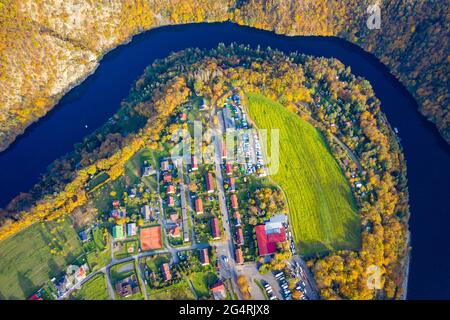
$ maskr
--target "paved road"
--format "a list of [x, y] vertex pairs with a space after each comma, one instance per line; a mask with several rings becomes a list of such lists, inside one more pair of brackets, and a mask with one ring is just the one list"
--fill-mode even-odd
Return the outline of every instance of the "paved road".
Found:
[[314, 279], [312, 274], [309, 269], [306, 265], [306, 263], [300, 256], [296, 255], [295, 254], [292, 258], [291, 262], [297, 262], [300, 266], [301, 267], [296, 269], [296, 270], [298, 277], [304, 281], [305, 281], [306, 286], [306, 292], [307, 290], [306, 296], [311, 300], [318, 300], [320, 296], [316, 287]]
[[69, 294], [79, 288], [85, 283], [91, 279], [96, 275], [100, 273], [105, 273], [107, 281], [108, 289], [114, 298], [114, 290], [112, 287], [112, 282], [110, 278], [110, 270], [112, 266], [126, 262], [129, 262], [134, 260], [137, 261], [142, 258], [158, 254], [171, 253], [174, 259], [174, 261], [178, 261], [178, 257], [177, 252], [189, 250], [198, 250], [209, 247], [209, 244], [195, 244], [193, 245], [183, 246], [175, 248], [170, 247], [171, 250], [165, 249], [156, 250], [147, 252], [142, 252], [136, 255], [131, 256], [120, 259], [115, 259], [107, 265], [100, 269], [91, 273], [84, 279], [77, 284], [58, 299], [61, 300], [71, 295]]
[[174, 162], [177, 167], [179, 171], [178, 177], [179, 176], [180, 177], [181, 187], [180, 195], [181, 201], [182, 220], [183, 226], [183, 240], [184, 242], [188, 242], [190, 238], [189, 233], [187, 206], [186, 193], [186, 188], [184, 180], [183, 168], [183, 164], [182, 157], [178, 159], [174, 160]]
[[[235, 270], [234, 247], [233, 241], [229, 224], [229, 217], [226, 202], [225, 193], [223, 185], [223, 179], [221, 167], [222, 158], [221, 147], [221, 140], [216, 137], [222, 136], [223, 132], [222, 122], [219, 119], [219, 124], [214, 128], [212, 122], [210, 127], [214, 129], [213, 141], [215, 146], [215, 151], [214, 155], [216, 182], [218, 190], [219, 205], [222, 216], [223, 233], [222, 231], [224, 240], [221, 242], [216, 244], [216, 249], [219, 262], [219, 266], [223, 267], [221, 273], [226, 274], [230, 274], [230, 277], [234, 291], [242, 301], [242, 297], [237, 283], [237, 275]], [[224, 263], [222, 256], [227, 256], [228, 263]], [[217, 104], [212, 111], [217, 112]], [[213, 118], [211, 115], [211, 122]]]

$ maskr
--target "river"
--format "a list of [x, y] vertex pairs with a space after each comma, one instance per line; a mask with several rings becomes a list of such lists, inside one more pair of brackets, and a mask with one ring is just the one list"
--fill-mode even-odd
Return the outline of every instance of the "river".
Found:
[[214, 23], [164, 27], [149, 31], [135, 37], [130, 43], [119, 47], [104, 56], [96, 72], [62, 98], [58, 105], [42, 119], [28, 128], [6, 151], [0, 154], [0, 206], [5, 206], [17, 193], [29, 190], [50, 163], [56, 158], [72, 150], [74, 144], [101, 125], [117, 111], [120, 103], [127, 95], [132, 84], [143, 72], [144, 68], [157, 58], [162, 58], [175, 51], [190, 47], [211, 48], [222, 42], [226, 44], [233, 42], [265, 47], [269, 46], [286, 52], [295, 51], [316, 56], [335, 57], [351, 67], [353, 73], [364, 77], [370, 81], [378, 98], [382, 101], [382, 109], [392, 126], [398, 128], [407, 161], [411, 212], [410, 226], [413, 248], [410, 267], [408, 291], [408, 299], [450, 299], [450, 212], [448, 205], [450, 194], [450, 147], [440, 136], [434, 126], [418, 113], [416, 102], [407, 91], [374, 56], [343, 40], [331, 37], [288, 37], [229, 23]]

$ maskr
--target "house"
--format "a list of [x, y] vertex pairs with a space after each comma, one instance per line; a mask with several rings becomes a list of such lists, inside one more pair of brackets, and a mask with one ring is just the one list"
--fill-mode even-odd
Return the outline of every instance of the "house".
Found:
[[225, 142], [222, 139], [221, 144], [221, 155], [223, 160], [225, 160], [227, 157], [227, 150]]
[[115, 225], [112, 229], [112, 235], [114, 239], [124, 239], [125, 237], [124, 233], [124, 229], [123, 225]]
[[180, 227], [177, 225], [175, 225], [175, 226], [169, 229], [168, 231], [168, 235], [173, 238], [180, 238], [181, 234]]
[[255, 230], [259, 254], [260, 255], [266, 255], [275, 253], [277, 250], [277, 243], [281, 243], [286, 241], [286, 233], [284, 228], [277, 229], [277, 228], [268, 229], [269, 233], [266, 232], [266, 225], [256, 225]]
[[136, 190], [135, 188], [131, 188], [128, 193], [128, 197], [133, 198], [137, 197], [136, 196]]
[[136, 223], [128, 223], [127, 226], [127, 235], [130, 236], [135, 236], [137, 233], [137, 228]]
[[212, 237], [215, 241], [216, 240], [220, 239], [220, 233], [219, 222], [218, 218], [212, 218], [214, 219], [210, 220], [211, 225], [211, 229]]
[[195, 201], [195, 208], [196, 214], [203, 214], [203, 203], [201, 198], [197, 198]]
[[119, 207], [120, 205], [120, 201], [118, 200], [114, 200], [112, 203], [113, 207]]
[[226, 166], [226, 175], [231, 176], [232, 174], [233, 168], [232, 170], [232, 165], [229, 163], [227, 163]]
[[174, 184], [173, 186], [172, 184], [168, 186], [166, 192], [167, 190], [167, 194], [175, 194], [176, 190], [174, 186]]
[[163, 178], [163, 182], [171, 182], [172, 178], [172, 175], [169, 173], [164, 173]]
[[235, 178], [233, 177], [232, 176], [229, 180], [229, 190], [233, 192], [236, 190], [235, 187]]
[[243, 253], [241, 248], [237, 248], [235, 251], [236, 263], [239, 264], [243, 264], [244, 262]]
[[150, 176], [156, 173], [155, 169], [154, 171], [151, 165], [148, 165], [147, 161], [145, 161], [142, 169], [142, 177], [145, 177]]
[[236, 195], [234, 194], [232, 194], [231, 197], [231, 205], [232, 209], [237, 210], [239, 208], [238, 204], [238, 200]]
[[172, 212], [169, 216], [170, 221], [176, 223], [179, 218], [179, 216], [177, 212]]
[[124, 218], [126, 215], [126, 209], [124, 208], [118, 208], [111, 210], [110, 215], [112, 217], [115, 219], [117, 219]]
[[169, 162], [166, 160], [165, 160], [161, 162], [160, 165], [161, 171], [168, 171], [169, 169]]
[[213, 193], [214, 191], [214, 186], [213, 177], [211, 172], [207, 172], [206, 180], [207, 192], [209, 193]]
[[54, 283], [56, 288], [58, 292], [58, 296], [62, 295], [86, 278], [89, 270], [87, 263], [80, 266], [76, 265], [69, 265], [66, 269], [64, 276], [59, 280]]
[[164, 281], [167, 281], [165, 282], [172, 280], [172, 275], [170, 271], [170, 268], [168, 263], [163, 263], [161, 266], [161, 270]]
[[192, 171], [197, 171], [198, 169], [198, 163], [197, 159], [195, 155], [192, 155], [191, 158], [191, 167]]
[[125, 298], [139, 292], [139, 288], [135, 274], [132, 275], [116, 283], [115, 288], [117, 293], [123, 298]]
[[208, 107], [208, 106], [205, 99], [203, 97], [202, 102], [199, 107], [200, 110], [202, 111], [207, 109]]
[[187, 120], [187, 116], [186, 113], [182, 113], [179, 115], [179, 119], [182, 121], [186, 121]]
[[174, 198], [172, 196], [168, 196], [167, 199], [167, 204], [169, 207], [173, 207], [175, 203], [174, 202]]
[[220, 281], [219, 281], [211, 287], [211, 291], [215, 300], [225, 300], [227, 297], [227, 293], [224, 284]]
[[82, 242], [85, 242], [89, 240], [90, 238], [90, 229], [85, 229], [87, 230], [84, 230], [80, 232], [79, 231], [79, 236]]
[[241, 225], [241, 216], [239, 212], [237, 211], [234, 212], [235, 226], [237, 227]]
[[208, 249], [206, 248], [200, 250], [200, 260], [203, 266], [209, 265], [210, 264], [209, 259]]
[[242, 228], [237, 228], [236, 231], [236, 242], [238, 245], [242, 245], [244, 244], [244, 240]]
[[141, 228], [140, 231], [140, 238], [141, 246], [142, 250], [146, 251], [150, 250], [154, 250], [162, 248], [161, 226], [154, 226], [152, 227]]
[[144, 219], [144, 220], [149, 221], [153, 218], [154, 214], [154, 213], [152, 209], [149, 205], [144, 205], [141, 209], [141, 214], [143, 215]]

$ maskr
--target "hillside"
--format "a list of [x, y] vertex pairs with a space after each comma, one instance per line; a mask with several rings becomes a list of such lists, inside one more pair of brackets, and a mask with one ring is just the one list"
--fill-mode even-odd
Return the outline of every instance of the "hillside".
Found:
[[313, 1], [277, 1], [249, 0], [245, 1], [223, 0], [214, 0], [165, 1], [163, 5], [158, 1], [131, 0], [71, 1], [54, 0], [50, 3], [43, 0], [3, 0], [0, 5], [0, 150], [4, 150], [25, 128], [48, 112], [66, 92], [94, 71], [104, 53], [129, 40], [134, 34], [163, 25], [231, 20], [238, 23], [290, 35], [335, 35], [348, 40], [375, 54], [402, 82], [417, 100], [422, 113], [437, 125], [445, 139], [450, 142], [448, 82], [449, 61], [447, 54], [448, 49], [449, 3], [443, 2], [394, 0], [384, 1], [381, 7], [381, 30], [369, 30], [366, 26], [367, 15], [366, 10], [371, 1]]

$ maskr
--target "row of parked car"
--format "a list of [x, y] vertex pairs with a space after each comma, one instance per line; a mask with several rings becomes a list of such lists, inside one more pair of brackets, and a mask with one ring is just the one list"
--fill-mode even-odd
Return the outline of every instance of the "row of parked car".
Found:
[[300, 264], [296, 261], [293, 264], [294, 270], [296, 269], [300, 271], [297, 273], [294, 272], [293, 276], [296, 276], [298, 273], [302, 277], [298, 283], [295, 289], [303, 294], [301, 300], [309, 300], [307, 296], [306, 282], [303, 280], [306, 279], [306, 275]]
[[292, 293], [290, 289], [288, 288], [288, 284], [285, 278], [284, 272], [280, 271], [279, 272], [275, 274], [275, 277], [279, 283], [281, 288], [281, 292], [284, 299], [287, 300], [292, 300]]
[[273, 290], [270, 284], [266, 282], [264, 283], [263, 284], [264, 288], [269, 298], [269, 300], [277, 300], [277, 298], [273, 291]]

